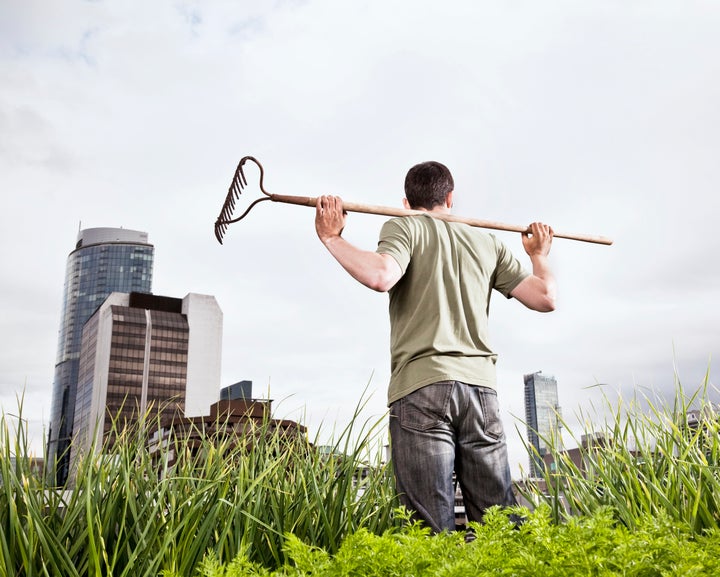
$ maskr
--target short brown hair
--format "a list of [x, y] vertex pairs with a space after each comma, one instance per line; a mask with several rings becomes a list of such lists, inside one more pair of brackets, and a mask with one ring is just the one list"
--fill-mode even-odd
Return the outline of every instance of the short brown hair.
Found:
[[454, 190], [454, 183], [453, 178], [448, 168], [440, 162], [428, 161], [413, 166], [407, 173], [404, 185], [406, 198], [413, 209], [422, 208], [431, 210], [436, 206], [444, 204], [449, 193]]

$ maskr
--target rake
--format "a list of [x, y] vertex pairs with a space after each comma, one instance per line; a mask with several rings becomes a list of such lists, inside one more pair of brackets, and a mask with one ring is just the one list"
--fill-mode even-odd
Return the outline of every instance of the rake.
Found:
[[[243, 219], [259, 202], [270, 201], [312, 207], [316, 207], [317, 197], [296, 196], [273, 194], [264, 189], [264, 169], [260, 162], [252, 156], [245, 156], [240, 161], [219, 215], [215, 223], [215, 235], [219, 243], [223, 244], [223, 238], [229, 225]], [[474, 227], [523, 233], [529, 231], [528, 227], [446, 214], [407, 209], [347, 202], [343, 200], [343, 207], [345, 211], [396, 217], [422, 215], [428, 215], [444, 221], [463, 223]], [[247, 162], [253, 162], [260, 170], [259, 187], [264, 196], [254, 200], [240, 216], [234, 217], [234, 210], [241, 193], [248, 184], [247, 178], [244, 171], [244, 167]], [[606, 245], [611, 245], [613, 241], [605, 237], [593, 235], [561, 233], [555, 231], [553, 237]]]

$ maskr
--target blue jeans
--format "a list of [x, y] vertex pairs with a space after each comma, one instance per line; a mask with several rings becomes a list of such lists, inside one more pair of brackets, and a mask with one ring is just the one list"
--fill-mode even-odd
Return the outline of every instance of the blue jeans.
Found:
[[468, 520], [480, 522], [485, 510], [493, 505], [510, 506], [517, 504], [513, 493], [505, 439], [496, 392], [489, 388], [470, 385], [457, 381], [446, 381], [425, 386], [390, 405], [390, 429], [392, 457], [397, 489], [403, 505], [413, 512], [414, 518], [424, 521], [434, 532], [455, 531], [453, 470], [460, 485]]

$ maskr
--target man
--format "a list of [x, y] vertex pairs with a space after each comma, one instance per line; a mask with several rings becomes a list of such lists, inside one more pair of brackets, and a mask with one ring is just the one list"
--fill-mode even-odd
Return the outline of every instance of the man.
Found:
[[402, 503], [435, 532], [455, 530], [453, 470], [461, 486], [468, 520], [481, 522], [485, 510], [492, 505], [510, 506], [517, 503], [513, 494], [505, 440], [495, 389], [495, 354], [489, 346], [488, 331], [489, 302], [492, 288], [532, 309], [543, 312], [554, 311], [556, 286], [548, 261], [553, 232], [549, 226], [534, 222], [522, 236], [522, 244], [532, 263], [532, 273], [528, 273], [506, 247], [492, 235], [464, 224], [445, 222], [430, 215], [451, 213], [455, 185], [450, 171], [442, 164], [431, 160], [410, 168], [405, 180], [405, 206], [428, 214], [390, 219], [383, 225], [376, 253], [362, 250], [342, 239], [346, 218], [340, 197], [322, 196], [317, 199], [315, 226], [320, 240], [350, 275], [369, 288], [388, 293], [391, 330], [391, 375], [388, 396], [393, 467]]

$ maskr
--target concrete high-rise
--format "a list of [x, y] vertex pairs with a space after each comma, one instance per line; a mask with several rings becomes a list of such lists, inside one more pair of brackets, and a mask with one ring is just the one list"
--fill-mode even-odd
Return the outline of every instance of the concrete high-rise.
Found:
[[68, 256], [66, 271], [51, 408], [47, 450], [47, 463], [58, 484], [63, 484], [67, 478], [70, 459], [70, 444], [72, 439], [82, 331], [84, 324], [112, 292], [151, 292], [154, 248], [148, 241], [148, 233], [120, 228], [91, 228], [79, 231], [75, 248]]
[[220, 396], [222, 321], [222, 313], [214, 297], [190, 293], [184, 299], [137, 293], [112, 293], [86, 323], [83, 332], [73, 430], [71, 476], [75, 458], [88, 452], [94, 443], [97, 449], [114, 426], [120, 429], [148, 413], [168, 419], [208, 415], [212, 404], [218, 402]]
[[544, 467], [543, 458], [552, 443], [558, 448], [560, 443], [559, 426], [560, 408], [558, 400], [557, 381], [554, 376], [543, 375], [541, 371], [524, 375], [526, 424], [528, 441], [530, 451], [529, 460], [531, 477], [542, 477]]

